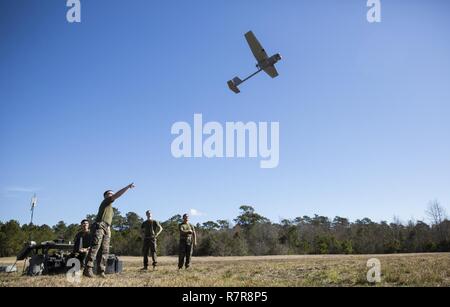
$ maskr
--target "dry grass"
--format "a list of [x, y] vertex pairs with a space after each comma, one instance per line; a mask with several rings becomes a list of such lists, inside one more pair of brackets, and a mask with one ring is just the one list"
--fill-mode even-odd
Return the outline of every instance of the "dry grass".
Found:
[[[450, 254], [446, 253], [434, 254], [368, 255], [278, 256], [250, 257], [194, 257], [192, 269], [178, 271], [176, 265], [177, 259], [173, 257], [160, 257], [159, 261], [160, 265], [157, 271], [140, 272], [141, 264], [141, 257], [120, 257], [124, 262], [124, 273], [116, 275], [109, 275], [106, 280], [98, 278], [92, 279], [82, 278], [81, 283], [71, 283], [67, 281], [64, 275], [54, 276], [29, 277], [23, 276], [19, 273], [0, 273], [0, 287], [17, 286], [87, 286], [91, 287], [100, 286], [147, 286], [151, 287], [160, 286], [214, 286], [229, 286], [233, 287], [250, 286], [371, 286], [366, 279], [367, 269], [366, 264], [368, 259], [375, 257], [381, 261], [382, 281], [377, 286], [450, 286]], [[0, 264], [14, 264], [14, 258], [0, 258]], [[17, 265], [20, 272], [22, 263]]]

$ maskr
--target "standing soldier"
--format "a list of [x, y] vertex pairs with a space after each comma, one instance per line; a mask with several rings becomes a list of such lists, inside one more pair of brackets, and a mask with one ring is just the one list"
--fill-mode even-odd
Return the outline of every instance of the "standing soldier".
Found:
[[94, 277], [93, 268], [95, 260], [100, 248], [101, 250], [102, 256], [99, 267], [99, 273], [102, 278], [106, 278], [105, 272], [106, 264], [109, 252], [109, 247], [111, 234], [110, 229], [113, 217], [113, 210], [112, 203], [124, 194], [127, 190], [135, 187], [133, 183], [123, 188], [116, 193], [110, 190], [105, 191], [103, 195], [104, 199], [100, 205], [99, 209], [92, 231], [93, 235], [92, 244], [86, 259], [86, 266], [84, 270], [84, 275], [88, 277]]
[[[196, 245], [196, 234], [194, 226], [189, 223], [189, 218], [188, 214], [183, 214], [183, 222], [179, 226], [180, 235], [179, 252], [179, 256], [178, 269], [182, 269], [184, 264], [187, 270], [189, 268], [193, 249]], [[187, 260], [184, 262], [185, 258]]]
[[151, 254], [153, 270], [155, 270], [157, 263], [157, 251], [156, 253], [157, 245], [157, 238], [163, 229], [159, 222], [152, 219], [152, 214], [150, 210], [146, 211], [147, 220], [142, 223], [141, 228], [141, 232], [143, 239], [143, 255], [144, 259], [143, 260], [144, 266], [142, 270], [148, 270], [148, 258], [149, 250]]

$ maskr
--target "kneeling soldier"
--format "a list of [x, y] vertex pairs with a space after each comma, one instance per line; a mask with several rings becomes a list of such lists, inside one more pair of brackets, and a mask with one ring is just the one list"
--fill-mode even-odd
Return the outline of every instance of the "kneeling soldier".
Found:
[[143, 239], [143, 250], [142, 248], [143, 256], [143, 261], [144, 265], [143, 270], [148, 270], [148, 255], [150, 250], [152, 261], [152, 265], [154, 270], [157, 264], [157, 238], [163, 229], [159, 222], [152, 219], [152, 213], [148, 210], [146, 212], [147, 220], [142, 223], [141, 228], [141, 232]]
[[81, 264], [81, 268], [84, 268], [87, 256], [88, 253], [91, 246], [92, 240], [92, 235], [90, 232], [89, 225], [89, 221], [85, 219], [81, 221], [81, 231], [77, 233], [74, 240], [74, 244], [73, 255], [79, 260]]

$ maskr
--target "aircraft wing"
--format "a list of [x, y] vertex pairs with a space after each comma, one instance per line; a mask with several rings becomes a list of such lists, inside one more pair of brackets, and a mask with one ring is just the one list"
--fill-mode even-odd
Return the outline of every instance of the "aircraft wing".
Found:
[[270, 77], [274, 78], [278, 76], [278, 73], [275, 67], [273, 66], [269, 66], [263, 69]]
[[268, 58], [268, 57], [265, 51], [251, 30], [245, 34], [245, 37], [254, 56], [257, 60], [259, 62], [260, 62]]

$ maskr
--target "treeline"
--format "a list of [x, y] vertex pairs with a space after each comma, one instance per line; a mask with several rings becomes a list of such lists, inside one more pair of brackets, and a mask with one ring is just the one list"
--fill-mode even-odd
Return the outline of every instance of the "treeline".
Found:
[[[338, 216], [332, 219], [320, 215], [298, 217], [291, 220], [285, 219], [275, 224], [259, 214], [250, 206], [240, 206], [240, 215], [231, 222], [226, 220], [210, 221], [196, 225], [198, 237], [198, 245], [193, 254], [201, 256], [230, 256], [292, 254], [365, 254], [427, 252], [450, 252], [450, 222], [445, 216], [444, 209], [435, 201], [429, 206], [427, 213], [432, 222], [428, 224], [422, 221], [410, 221], [405, 224], [396, 221], [391, 223], [383, 222], [377, 223], [367, 218], [351, 222], [346, 218]], [[39, 242], [57, 239], [72, 241], [79, 228], [78, 224], [66, 225], [62, 220], [54, 226], [21, 225], [16, 221], [12, 220], [5, 223], [0, 223], [0, 257], [14, 256], [30, 238], [34, 241]], [[140, 234], [140, 227], [143, 220], [137, 213], [129, 212], [124, 216], [115, 208], [115, 214], [112, 226], [112, 253], [119, 255], [141, 255], [142, 241]], [[178, 251], [178, 225], [181, 221], [181, 215], [176, 215], [161, 223], [164, 229], [158, 239], [158, 254], [163, 255], [175, 255]], [[93, 222], [95, 215], [88, 215], [87, 219]]]

